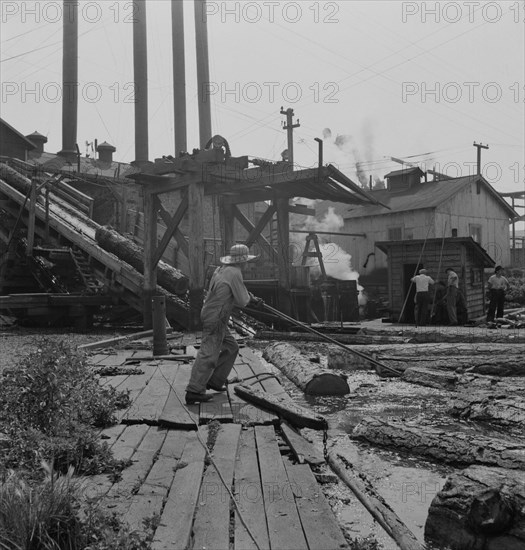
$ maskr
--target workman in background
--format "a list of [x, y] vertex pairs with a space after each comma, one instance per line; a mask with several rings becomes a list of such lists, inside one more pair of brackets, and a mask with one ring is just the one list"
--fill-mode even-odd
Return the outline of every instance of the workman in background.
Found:
[[250, 255], [248, 246], [242, 244], [237, 244], [231, 247], [229, 255], [220, 258], [221, 264], [212, 275], [206, 299], [201, 312], [201, 319], [203, 327], [201, 344], [192, 368], [190, 380], [186, 388], [186, 404], [192, 404], [209, 401], [214, 394], [207, 394], [206, 389], [217, 391], [225, 391], [228, 377], [232, 369], [239, 350], [238, 344], [228, 329], [228, 323], [234, 307], [245, 307], [250, 302], [256, 306], [261, 306], [263, 301], [249, 293], [244, 284], [242, 270], [247, 262], [255, 260], [258, 256]]
[[503, 275], [503, 268], [499, 265], [495, 267], [495, 273], [488, 279], [487, 286], [489, 294], [489, 304], [487, 316], [487, 322], [492, 323], [494, 322], [496, 312], [496, 318], [501, 318], [504, 314], [505, 291], [510, 287], [508, 280]]
[[419, 274], [413, 277], [411, 280], [416, 285], [415, 304], [415, 326], [425, 326], [427, 322], [428, 306], [430, 302], [430, 298], [429, 285], [434, 285], [435, 281], [431, 277], [427, 275], [427, 270], [423, 268], [419, 270]]
[[450, 326], [458, 326], [456, 305], [459, 283], [459, 279], [457, 273], [455, 273], [453, 269], [449, 267], [446, 269], [447, 277], [447, 291], [446, 298], [447, 312]]

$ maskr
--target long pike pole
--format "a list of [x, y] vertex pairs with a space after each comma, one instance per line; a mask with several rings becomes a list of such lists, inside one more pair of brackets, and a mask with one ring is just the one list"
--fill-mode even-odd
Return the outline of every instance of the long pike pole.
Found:
[[354, 350], [335, 339], [322, 333], [295, 319], [264, 303], [264, 308], [275, 315], [309, 332], [314, 334], [327, 341], [343, 349], [368, 361], [373, 364], [391, 372], [400, 377], [402, 373], [397, 370], [384, 364], [381, 362], [361, 352]]

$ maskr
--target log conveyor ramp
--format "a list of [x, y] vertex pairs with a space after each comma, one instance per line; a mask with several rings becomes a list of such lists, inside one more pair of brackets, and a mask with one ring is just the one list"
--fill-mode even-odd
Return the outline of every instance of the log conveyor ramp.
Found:
[[[54, 192], [52, 184], [58, 180], [55, 174], [44, 174], [39, 178], [37, 198], [35, 208], [35, 233], [43, 239], [61, 246], [69, 246], [73, 249], [79, 250], [84, 254], [93, 274], [100, 284], [138, 311], [143, 311], [143, 275], [136, 269], [99, 245], [96, 239], [97, 230], [103, 230], [102, 226], [93, 221], [86, 213], [66, 200], [63, 193]], [[2, 208], [16, 219], [22, 213], [21, 220], [25, 225], [29, 223], [31, 180], [18, 170], [4, 162], [0, 162], [0, 197], [3, 201]], [[159, 285], [157, 289], [160, 294], [165, 295], [168, 319], [187, 329], [188, 310], [185, 302]], [[48, 196], [48, 214], [42, 185], [45, 181], [50, 182]], [[49, 235], [46, 226], [46, 220], [49, 226]]]

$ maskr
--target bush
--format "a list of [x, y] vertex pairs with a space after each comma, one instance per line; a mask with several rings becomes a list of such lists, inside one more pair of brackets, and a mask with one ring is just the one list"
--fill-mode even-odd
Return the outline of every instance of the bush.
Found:
[[96, 376], [87, 364], [86, 358], [69, 347], [65, 342], [43, 339], [38, 342], [38, 349], [25, 357], [13, 368], [5, 371], [0, 378], [0, 432], [7, 434], [9, 444], [0, 453], [0, 464], [5, 468], [23, 468], [37, 473], [41, 459], [54, 463], [57, 470], [65, 474], [72, 465], [78, 473], [97, 473], [112, 471], [121, 466], [112, 459], [106, 444], [100, 442], [95, 428], [111, 425], [115, 420], [114, 414], [117, 407], [122, 405], [122, 394], [111, 387], [101, 387]]

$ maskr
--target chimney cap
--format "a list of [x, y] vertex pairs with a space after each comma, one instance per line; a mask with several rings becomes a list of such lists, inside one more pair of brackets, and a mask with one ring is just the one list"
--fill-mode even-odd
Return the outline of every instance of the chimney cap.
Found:
[[97, 152], [101, 150], [115, 152], [116, 150], [116, 148], [110, 144], [106, 142], [103, 142], [97, 146]]

